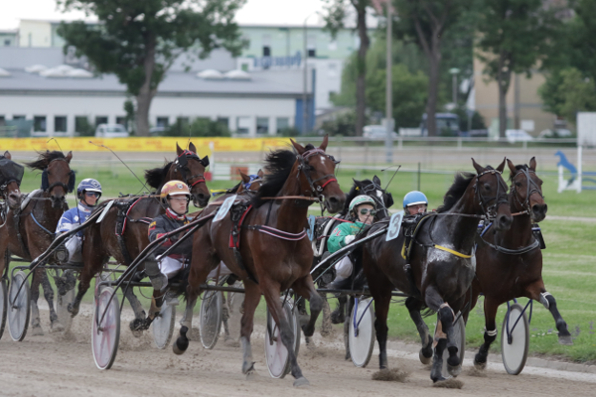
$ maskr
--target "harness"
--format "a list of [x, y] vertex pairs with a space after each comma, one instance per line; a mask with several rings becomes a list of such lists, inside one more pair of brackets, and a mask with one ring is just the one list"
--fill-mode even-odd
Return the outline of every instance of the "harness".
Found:
[[[205, 169], [209, 164], [209, 159], [207, 155], [202, 159], [199, 158], [197, 154], [189, 150], [184, 150], [178, 157], [175, 163], [176, 164], [176, 168], [182, 176], [183, 180], [189, 187], [191, 189], [197, 184], [206, 182], [204, 174], [197, 174], [189, 176], [186, 174], [189, 172], [188, 165], [188, 159], [194, 159], [200, 162]], [[196, 179], [193, 181], [191, 180]]]
[[140, 202], [143, 197], [139, 197], [132, 201], [125, 201], [123, 202], [119, 201], [115, 202], [118, 212], [114, 230], [120, 249], [125, 261], [129, 264], [132, 262], [132, 258], [126, 246], [124, 235], [128, 221], [144, 223], [148, 225], [151, 221], [150, 218], [141, 218], [137, 220], [130, 219], [129, 215], [133, 208]]
[[[314, 180], [311, 177], [309, 171], [313, 170], [312, 169], [307, 160], [311, 157], [318, 154], [328, 158], [336, 164], [339, 164], [340, 162], [320, 148], [315, 148], [304, 152], [303, 155], [297, 154], [298, 170], [302, 171], [309, 185], [310, 190], [309, 191], [318, 198], [321, 206], [321, 210], [323, 210], [324, 201], [323, 192], [324, 188], [329, 184], [333, 182], [338, 182], [334, 174], [328, 174]], [[311, 203], [306, 202], [306, 205], [297, 200], [296, 204], [300, 206], [310, 206]], [[318, 182], [323, 180], [327, 179], [323, 184], [315, 184]], [[295, 178], [299, 179], [300, 175], [300, 171]]]
[[[508, 203], [506, 195], [500, 198], [500, 189], [504, 187], [504, 192], [508, 191], [505, 182], [498, 178], [501, 173], [496, 170], [492, 169], [488, 169], [481, 173], [476, 176], [476, 181], [474, 187], [475, 194], [478, 198], [479, 203], [482, 210], [489, 220], [496, 218], [497, 211], [499, 205]], [[497, 191], [492, 205], [487, 206], [488, 202], [486, 201], [478, 188], [478, 183], [480, 178], [487, 174], [494, 175], [497, 179]]]
[[74, 186], [76, 182], [75, 172], [72, 169], [69, 173], [69, 181], [67, 185], [60, 181], [55, 182], [50, 185], [48, 178], [48, 167], [52, 162], [57, 161], [64, 161], [68, 163], [67, 159], [61, 158], [56, 158], [49, 162], [47, 167], [43, 169], [42, 174], [41, 189], [45, 192], [51, 191], [54, 187], [59, 186], [63, 188], [66, 192], [70, 193], [74, 190]]
[[[530, 245], [517, 249], [510, 249], [494, 244], [488, 242], [482, 238], [485, 233], [492, 227], [492, 222], [483, 228], [482, 232], [476, 235], [475, 239], [478, 245], [486, 245], [499, 252], [510, 255], [521, 255], [540, 247], [541, 249], [545, 248], [541, 233], [540, 227], [536, 224], [532, 226], [532, 232], [534, 236], [534, 239]], [[536, 238], [537, 233], [541, 237]]]
[[535, 174], [535, 172], [529, 169], [521, 168], [520, 171], [522, 173], [526, 176], [527, 181], [526, 186], [527, 186], [526, 197], [524, 201], [521, 201], [516, 189], [514, 188], [515, 178], [521, 174], [517, 173], [512, 179], [512, 184], [511, 188], [513, 192], [513, 195], [517, 202], [527, 213], [529, 215], [531, 214], [530, 201], [530, 196], [535, 193], [539, 195], [543, 200], [544, 197], [538, 184], [531, 178], [529, 174], [531, 173]]

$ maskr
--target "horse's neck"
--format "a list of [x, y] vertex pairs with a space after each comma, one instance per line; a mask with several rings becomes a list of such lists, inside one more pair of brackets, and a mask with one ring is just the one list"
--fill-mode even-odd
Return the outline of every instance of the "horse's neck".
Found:
[[[527, 214], [522, 215], [513, 216], [513, 220], [510, 230], [503, 232], [496, 232], [494, 235], [495, 244], [511, 249], [515, 249], [529, 245], [533, 241], [532, 228], [532, 224], [531, 217]], [[511, 212], [515, 213], [522, 212], [523, 210], [510, 194], [510, 199], [509, 201]]]
[[[286, 199], [282, 200], [276, 215], [276, 225], [273, 227], [292, 233], [299, 233], [304, 229], [307, 217], [308, 207], [300, 204], [306, 204], [306, 201], [298, 201], [294, 199]], [[295, 173], [293, 172], [288, 178], [277, 196], [299, 196], [303, 194], [300, 190], [300, 185]], [[267, 204], [263, 207], [269, 207]]]
[[64, 206], [60, 208], [53, 208], [49, 193], [45, 193], [41, 196], [45, 199], [43, 200], [38, 200], [33, 202], [30, 212], [36, 217], [37, 221], [50, 231], [54, 231], [63, 213], [68, 209]]
[[[433, 232], [433, 238], [443, 238], [453, 244], [455, 248], [463, 248], [466, 252], [471, 249], [478, 224], [480, 219], [476, 217], [461, 216], [455, 215], [439, 215], [436, 224], [442, 226], [443, 236], [437, 236]], [[481, 209], [474, 203], [474, 199], [470, 199], [470, 192], [467, 191], [447, 213], [448, 214], [481, 215]], [[472, 198], [474, 197], [472, 192]], [[437, 226], [435, 229], [439, 229]]]

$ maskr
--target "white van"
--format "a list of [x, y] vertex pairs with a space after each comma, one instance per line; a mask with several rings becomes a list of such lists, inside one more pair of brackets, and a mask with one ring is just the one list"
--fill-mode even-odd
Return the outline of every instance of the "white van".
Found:
[[99, 124], [96, 129], [95, 133], [95, 137], [104, 138], [110, 138], [129, 137], [129, 133], [123, 125], [119, 124]]

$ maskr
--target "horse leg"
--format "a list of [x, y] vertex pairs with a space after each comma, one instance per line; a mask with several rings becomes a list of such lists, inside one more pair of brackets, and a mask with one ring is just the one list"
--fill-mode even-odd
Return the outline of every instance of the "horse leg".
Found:
[[[134, 293], [133, 288], [131, 287], [125, 287], [125, 297], [129, 302], [133, 310], [135, 317], [136, 318], [129, 323], [129, 327], [135, 337], [140, 337], [143, 331], [148, 329], [151, 323], [151, 321], [147, 324], [148, 317], [143, 309], [142, 305]], [[152, 309], [154, 304], [154, 299], [152, 299]]]
[[558, 310], [555, 298], [545, 289], [542, 279], [532, 284], [526, 288], [526, 293], [528, 298], [533, 299], [543, 304], [544, 307], [550, 311], [555, 321], [558, 332], [558, 339], [560, 344], [565, 345], [573, 345], [573, 343], [567, 324], [562, 317]]
[[327, 295], [325, 293], [321, 293], [322, 298], [324, 299], [323, 304], [323, 317], [321, 326], [321, 330], [320, 332], [323, 337], [329, 336], [331, 334], [332, 330], [331, 313], [329, 303], [327, 299]]
[[430, 335], [428, 327], [425, 322], [424, 322], [420, 312], [422, 308], [422, 302], [413, 297], [408, 297], [405, 302], [405, 304], [409, 312], [410, 317], [416, 326], [421, 339], [422, 347], [419, 352], [419, 358], [422, 364], [429, 364], [431, 361], [433, 353], [432, 345], [433, 339]]
[[54, 296], [54, 292], [52, 287], [49, 281], [49, 278], [45, 270], [41, 272], [41, 284], [44, 292], [44, 296], [48, 304], [49, 308], [49, 312], [51, 324], [51, 332], [60, 332], [64, 331], [63, 325], [59, 323], [58, 317], [55, 311], [53, 302]]
[[286, 318], [285, 311], [280, 300], [280, 286], [275, 282], [266, 278], [261, 278], [260, 281], [262, 290], [264, 294], [270, 314], [279, 328], [279, 333], [283, 344], [287, 350], [291, 367], [291, 373], [295, 380], [293, 384], [295, 387], [309, 385], [308, 381], [303, 375], [298, 363], [294, 348], [294, 335]]
[[460, 363], [457, 354], [458, 349], [453, 340], [453, 329], [454, 313], [447, 303], [445, 303], [435, 287], [431, 285], [425, 290], [425, 303], [429, 307], [437, 312], [437, 327], [434, 338], [435, 346], [433, 359], [433, 363], [431, 371], [431, 379], [435, 382], [445, 380], [442, 374], [443, 354], [446, 346], [449, 352], [448, 366], [453, 367], [457, 367]]
[[[344, 318], [343, 333], [344, 338], [345, 354], [344, 358], [346, 361], [351, 359], [351, 355], [349, 341], [349, 331], [350, 321], [354, 321], [353, 320], [350, 315], [348, 318]], [[344, 305], [347, 309], [347, 313], [351, 313], [354, 306], [354, 297], [345, 297], [346, 299]]]
[[87, 248], [83, 247], [83, 254], [86, 259], [85, 264], [79, 275], [79, 281], [78, 290], [73, 302], [68, 305], [67, 309], [73, 318], [78, 314], [80, 308], [80, 304], [85, 294], [89, 288], [91, 281], [94, 276], [102, 271], [103, 264], [107, 262], [108, 258], [104, 258], [97, 255], [91, 255], [87, 254]]
[[316, 290], [311, 276], [309, 275], [295, 281], [292, 287], [296, 293], [304, 298], [309, 300], [310, 304], [310, 318], [308, 322], [302, 326], [305, 337], [310, 337], [314, 334], [315, 324], [319, 315], [323, 308], [323, 299]]
[[336, 299], [338, 299], [338, 306], [331, 314], [331, 320], [333, 324], [342, 324], [345, 322], [347, 297], [345, 296], [340, 296]]
[[245, 289], [244, 309], [241, 321], [241, 338], [240, 338], [243, 354], [242, 373], [248, 375], [254, 371], [254, 363], [252, 353], [252, 348], [250, 339], [253, 331], [254, 321], [254, 313], [261, 299], [261, 293], [257, 285], [250, 281], [245, 279], [244, 283]]
[[485, 369], [490, 346], [496, 339], [498, 332], [496, 328], [496, 314], [500, 303], [485, 295], [484, 305], [485, 323], [484, 343], [480, 347], [479, 351], [474, 358], [474, 366], [478, 369]]
[[36, 336], [40, 336], [44, 334], [43, 330], [41, 326], [40, 321], [39, 309], [37, 303], [40, 293], [41, 276], [40, 271], [42, 269], [37, 269], [34, 273], [32, 277], [31, 284], [31, 319], [32, 335]]
[[186, 305], [184, 313], [182, 318], [180, 322], [181, 326], [178, 337], [174, 343], [172, 347], [175, 354], [180, 355], [184, 353], [187, 349], [189, 345], [189, 340], [187, 335], [188, 331], [192, 329], [193, 311], [196, 304], [197, 299], [200, 294], [200, 290], [194, 289], [191, 290], [189, 285], [188, 292], [188, 296], [186, 300]]

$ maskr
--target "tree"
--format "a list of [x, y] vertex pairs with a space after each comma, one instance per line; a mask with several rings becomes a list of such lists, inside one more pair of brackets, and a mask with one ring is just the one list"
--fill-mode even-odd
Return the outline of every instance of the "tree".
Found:
[[181, 53], [189, 50], [197, 52], [200, 58], [204, 58], [215, 48], [224, 47], [234, 55], [238, 55], [244, 44], [240, 37], [238, 27], [233, 20], [236, 11], [243, 5], [246, 0], [58, 0], [59, 6], [65, 11], [73, 9], [82, 10], [89, 14], [95, 14], [100, 21], [100, 25], [89, 25], [79, 21], [67, 24], [62, 22], [57, 33], [65, 39], [65, 52], [68, 46], [74, 46], [78, 56], [85, 55], [98, 73], [114, 73], [121, 83], [126, 85], [129, 93], [136, 97], [136, 131], [138, 135], [147, 136], [149, 132], [149, 111], [152, 100], [171, 65]]
[[400, 21], [395, 24], [395, 30], [398, 37], [405, 40], [411, 40], [418, 45], [428, 59], [428, 71], [429, 81], [426, 107], [428, 128], [428, 136], [437, 136], [435, 114], [437, 109], [439, 93], [440, 71], [442, 56], [441, 45], [443, 36], [471, 6], [473, 0], [393, 0]]
[[366, 100], [366, 89], [365, 85], [366, 71], [366, 55], [370, 45], [370, 41], [367, 31], [366, 18], [367, 10], [371, 5], [371, 0], [324, 0], [327, 4], [326, 9], [327, 13], [325, 17], [326, 29], [330, 31], [332, 36], [335, 37], [339, 29], [343, 28], [349, 5], [353, 6], [356, 12], [356, 27], [360, 41], [360, 45], [358, 50], [355, 64], [356, 68], [356, 119], [355, 130], [357, 136], [361, 136], [365, 122]]
[[499, 99], [499, 135], [504, 138], [507, 125], [507, 118], [506, 97], [513, 73], [525, 73], [527, 77], [531, 76], [533, 68], [549, 54], [549, 46], [559, 21], [556, 17], [555, 9], [543, 7], [543, 0], [484, 0], [482, 18], [478, 25], [479, 40], [477, 44], [480, 51], [475, 55], [486, 64], [483, 72], [491, 79], [497, 82]]

